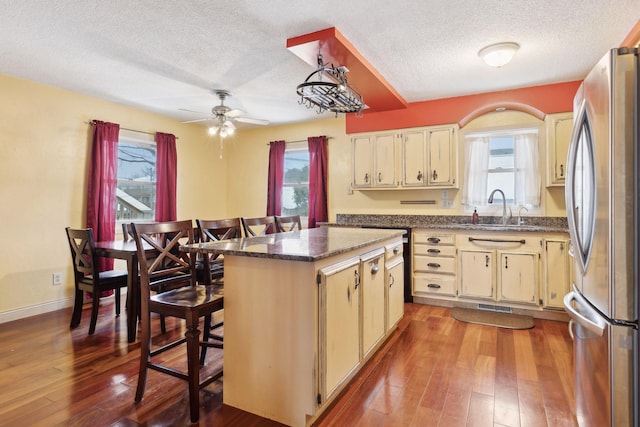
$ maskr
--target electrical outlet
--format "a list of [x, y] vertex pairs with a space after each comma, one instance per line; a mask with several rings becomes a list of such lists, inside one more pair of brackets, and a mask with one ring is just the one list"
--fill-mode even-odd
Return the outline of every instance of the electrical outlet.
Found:
[[54, 286], [61, 285], [63, 280], [62, 274], [61, 272], [57, 272], [52, 274], [52, 283]]

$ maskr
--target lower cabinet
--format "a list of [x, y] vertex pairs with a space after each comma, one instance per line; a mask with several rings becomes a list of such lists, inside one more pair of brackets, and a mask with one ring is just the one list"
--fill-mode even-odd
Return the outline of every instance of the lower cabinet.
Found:
[[397, 324], [404, 314], [404, 266], [401, 240], [388, 245], [322, 268], [318, 270], [319, 302], [319, 404], [330, 400], [374, 352]]
[[321, 310], [320, 339], [324, 344], [324, 354], [320, 361], [324, 379], [323, 392], [325, 398], [329, 398], [357, 366], [360, 360], [360, 258], [353, 258], [347, 261], [327, 267], [320, 270], [321, 282]]
[[545, 239], [544, 264], [544, 288], [543, 303], [545, 308], [564, 309], [563, 304], [563, 297], [570, 291], [571, 277], [571, 265], [569, 253], [569, 241], [566, 239]]
[[485, 299], [489, 299], [493, 300], [495, 297], [495, 251], [471, 250], [459, 250], [460, 262], [460, 296], [465, 297]]
[[500, 260], [498, 278], [498, 291], [497, 300], [499, 301], [538, 305], [538, 287], [539, 281], [538, 276], [539, 266], [538, 268], [539, 253], [506, 252], [500, 251], [498, 252]]

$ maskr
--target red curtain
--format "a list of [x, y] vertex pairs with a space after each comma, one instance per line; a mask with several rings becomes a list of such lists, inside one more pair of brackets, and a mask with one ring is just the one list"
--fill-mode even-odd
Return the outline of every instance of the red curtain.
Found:
[[[115, 199], [117, 180], [117, 158], [119, 131], [119, 124], [105, 122], [94, 120], [91, 159], [89, 170], [86, 219], [88, 228], [92, 228], [94, 232], [94, 240], [99, 241], [115, 240]], [[113, 269], [113, 259], [101, 258], [99, 267], [101, 271]]]
[[315, 228], [318, 222], [328, 222], [327, 192], [327, 136], [308, 137], [309, 159], [310, 164], [309, 169], [309, 205], [308, 228]]
[[157, 132], [155, 135], [156, 149], [156, 197], [155, 220], [159, 222], [168, 221], [174, 221], [177, 219], [176, 208], [177, 204], [176, 199], [177, 167], [176, 138], [174, 135]]
[[270, 142], [269, 157], [268, 179], [267, 200], [267, 210], [266, 214], [269, 216], [276, 215], [281, 215], [283, 178], [284, 170], [284, 156], [286, 145], [284, 140]]

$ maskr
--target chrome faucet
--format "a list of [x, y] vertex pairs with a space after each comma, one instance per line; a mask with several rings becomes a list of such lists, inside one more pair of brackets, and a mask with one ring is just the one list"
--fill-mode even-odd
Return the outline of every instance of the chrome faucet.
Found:
[[491, 204], [493, 203], [494, 195], [497, 191], [501, 194], [503, 201], [502, 225], [507, 225], [512, 217], [512, 212], [510, 207], [509, 210], [509, 215], [507, 218], [507, 212], [506, 199], [503, 191], [499, 189], [494, 189], [491, 193], [488, 200], [488, 203]]
[[528, 212], [528, 210], [525, 206], [521, 206], [518, 213], [518, 225], [523, 225], [524, 223], [524, 221], [522, 217], [522, 210], [524, 210]]

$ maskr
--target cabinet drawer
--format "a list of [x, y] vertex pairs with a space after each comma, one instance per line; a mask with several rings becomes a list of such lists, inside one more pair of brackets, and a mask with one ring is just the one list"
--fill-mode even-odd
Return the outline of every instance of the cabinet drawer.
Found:
[[451, 274], [455, 274], [456, 266], [455, 258], [435, 257], [420, 255], [413, 256], [414, 271], [437, 272]]
[[451, 296], [456, 296], [456, 278], [451, 276], [430, 274], [416, 274], [414, 277], [414, 292], [444, 295]]
[[453, 246], [448, 246], [436, 245], [438, 246], [423, 244], [414, 244], [414, 255], [425, 255], [435, 257], [455, 257], [456, 253], [456, 248]]
[[455, 236], [451, 234], [444, 234], [436, 232], [424, 231], [415, 231], [413, 238], [414, 243], [423, 243], [435, 245], [454, 245], [455, 241]]
[[388, 262], [396, 258], [404, 256], [403, 255], [403, 244], [400, 240], [399, 242], [385, 246], [385, 260]]

